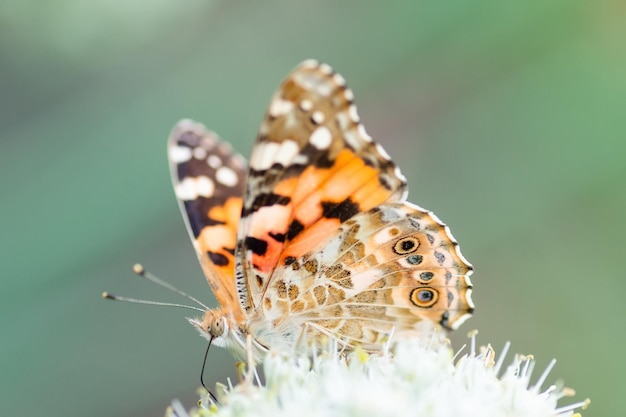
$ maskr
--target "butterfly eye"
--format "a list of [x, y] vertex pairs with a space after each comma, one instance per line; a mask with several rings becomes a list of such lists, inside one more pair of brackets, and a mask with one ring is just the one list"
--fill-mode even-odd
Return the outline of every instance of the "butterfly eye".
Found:
[[228, 328], [225, 317], [215, 317], [213, 321], [211, 322], [210, 327], [210, 331], [213, 336], [218, 337], [225, 336]]
[[405, 255], [416, 251], [419, 247], [420, 243], [418, 239], [414, 237], [406, 237], [399, 240], [394, 244], [393, 249], [394, 252], [399, 255]]
[[413, 304], [418, 307], [426, 308], [430, 307], [436, 303], [439, 297], [439, 293], [434, 290], [429, 288], [416, 288], [411, 292], [410, 299]]

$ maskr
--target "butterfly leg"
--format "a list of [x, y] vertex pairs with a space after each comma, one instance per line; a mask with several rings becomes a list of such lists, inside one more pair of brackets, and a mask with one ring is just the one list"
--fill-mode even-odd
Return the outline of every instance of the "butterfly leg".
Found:
[[[304, 325], [296, 342], [295, 347], [296, 351], [300, 351], [311, 348], [310, 343], [313, 342], [322, 342], [322, 336], [325, 336], [329, 339], [324, 342], [327, 342], [330, 351], [336, 351], [340, 354], [347, 349], [355, 347], [347, 342], [340, 339], [337, 335], [332, 333], [327, 329], [312, 322], [304, 322]], [[336, 347], [330, 346], [330, 344], [333, 342], [341, 346], [341, 350]], [[312, 333], [315, 334], [307, 341], [307, 334]], [[313, 350], [317, 350], [320, 346], [315, 345]], [[324, 343], [318, 343], [321, 345]]]

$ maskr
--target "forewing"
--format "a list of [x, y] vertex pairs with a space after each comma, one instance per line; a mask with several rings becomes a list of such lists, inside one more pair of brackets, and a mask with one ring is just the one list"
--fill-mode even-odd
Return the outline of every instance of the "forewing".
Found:
[[219, 140], [215, 133], [207, 130], [202, 124], [188, 120], [181, 120], [173, 129], [168, 142], [168, 153], [174, 189], [186, 224], [205, 275], [220, 305], [231, 311], [237, 321], [242, 321], [243, 315], [237, 296], [235, 284], [235, 259], [236, 235], [241, 213], [243, 189], [247, 170], [245, 160], [239, 155], [234, 153], [228, 144]]
[[272, 279], [275, 269], [300, 257], [312, 247], [322, 246], [341, 224], [356, 215], [386, 202], [403, 201], [406, 195], [406, 181], [382, 147], [373, 141], [361, 124], [353, 99], [353, 92], [347, 88], [344, 78], [327, 65], [312, 61], [305, 61], [290, 74], [273, 97], [252, 152], [247, 186], [245, 190], [241, 226], [238, 233], [237, 259], [241, 259], [240, 298], [251, 302], [243, 307], [248, 310], [256, 308]]

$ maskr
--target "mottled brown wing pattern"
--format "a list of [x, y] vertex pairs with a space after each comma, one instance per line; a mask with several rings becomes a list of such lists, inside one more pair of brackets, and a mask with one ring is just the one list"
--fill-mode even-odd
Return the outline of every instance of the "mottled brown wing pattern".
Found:
[[245, 317], [238, 300], [235, 284], [235, 259], [236, 235], [241, 213], [243, 192], [247, 168], [245, 160], [231, 149], [230, 145], [220, 140], [215, 133], [207, 130], [202, 124], [188, 120], [181, 120], [173, 129], [168, 142], [168, 153], [175, 192], [186, 224], [205, 275], [220, 305], [239, 322], [243, 323]]
[[346, 221], [356, 215], [386, 202], [401, 201], [406, 197], [406, 180], [381, 146], [372, 141], [360, 121], [355, 105], [352, 91], [347, 87], [344, 79], [327, 65], [312, 61], [305, 61], [290, 74], [273, 97], [250, 158], [250, 169], [244, 197], [242, 218], [238, 236], [237, 258], [242, 262], [238, 285], [241, 292], [240, 299], [250, 301], [244, 308], [249, 311], [260, 308], [260, 301], [280, 267], [292, 263], [312, 247], [320, 247]]
[[474, 308], [471, 298], [471, 281], [472, 267], [461, 254], [457, 243], [447, 227], [432, 213], [410, 203], [384, 204], [356, 215], [345, 222], [330, 235], [324, 246], [314, 247], [289, 265], [281, 265], [275, 273], [276, 277], [263, 299], [264, 319], [272, 321], [274, 327], [288, 334], [297, 334], [299, 329], [306, 329], [307, 339], [314, 342], [331, 336], [348, 346], [377, 350], [392, 333], [399, 337], [422, 335], [429, 324], [436, 323], [446, 329], [455, 329], [470, 316]]

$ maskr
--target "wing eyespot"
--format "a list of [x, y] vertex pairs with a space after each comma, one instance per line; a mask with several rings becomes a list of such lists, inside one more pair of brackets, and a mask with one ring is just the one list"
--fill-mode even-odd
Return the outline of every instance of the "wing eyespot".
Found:
[[422, 308], [428, 308], [432, 306], [437, 303], [439, 297], [439, 293], [435, 290], [431, 288], [420, 287], [412, 290], [410, 296], [410, 301], [416, 306]]
[[392, 248], [395, 253], [399, 255], [406, 255], [415, 252], [419, 248], [420, 244], [419, 240], [414, 237], [410, 236], [398, 240], [393, 246]]
[[424, 281], [429, 281], [433, 279], [434, 277], [434, 273], [429, 271], [424, 272], [420, 273], [420, 279]]
[[406, 259], [409, 264], [413, 265], [417, 265], [421, 264], [423, 260], [423, 256], [419, 255], [411, 255], [406, 258]]

